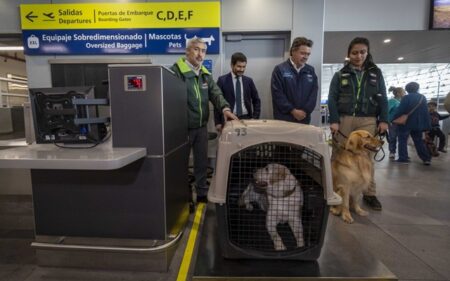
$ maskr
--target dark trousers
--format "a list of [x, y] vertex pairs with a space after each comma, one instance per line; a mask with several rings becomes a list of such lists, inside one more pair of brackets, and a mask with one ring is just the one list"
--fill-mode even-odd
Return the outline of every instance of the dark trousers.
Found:
[[208, 134], [206, 126], [201, 128], [189, 129], [189, 143], [193, 153], [193, 167], [197, 193], [200, 196], [206, 196], [208, 191], [207, 180], [208, 154]]
[[436, 135], [439, 139], [439, 141], [438, 150], [442, 150], [445, 148], [446, 142], [445, 136], [441, 130], [440, 128], [432, 128], [428, 134], [430, 138], [434, 143], [434, 139]]
[[422, 138], [422, 131], [414, 131], [409, 129], [404, 126], [398, 126], [398, 145], [399, 155], [398, 160], [403, 161], [407, 161], [408, 159], [407, 142], [409, 134], [413, 141], [418, 155], [422, 161], [431, 161], [431, 156], [428, 151]]
[[238, 116], [239, 119], [251, 119], [251, 116], [248, 114], [244, 115]]

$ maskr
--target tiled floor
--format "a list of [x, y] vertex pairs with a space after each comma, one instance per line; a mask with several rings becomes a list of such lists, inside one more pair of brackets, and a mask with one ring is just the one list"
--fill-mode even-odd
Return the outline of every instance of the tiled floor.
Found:
[[[379, 212], [372, 211], [368, 217], [359, 217], [355, 215], [355, 222], [350, 225], [344, 223], [338, 218], [330, 216], [328, 229], [333, 228], [332, 233], [352, 237], [360, 247], [360, 251], [368, 251], [384, 264], [401, 280], [450, 280], [450, 152], [434, 158], [431, 166], [423, 166], [412, 150], [410, 154], [412, 163], [407, 165], [393, 163], [387, 158], [376, 164], [376, 176], [379, 198], [383, 205], [383, 211]], [[47, 280], [72, 280], [76, 281], [105, 280], [175, 280], [188, 236], [184, 235], [182, 243], [174, 258], [169, 273], [152, 273], [48, 268], [36, 266], [36, 258], [34, 252], [29, 246], [33, 238], [33, 225], [31, 196], [0, 196], [0, 280], [24, 280], [28, 281]]]

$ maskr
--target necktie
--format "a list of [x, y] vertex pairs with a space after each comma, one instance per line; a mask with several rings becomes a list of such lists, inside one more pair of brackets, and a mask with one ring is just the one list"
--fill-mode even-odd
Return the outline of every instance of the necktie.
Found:
[[241, 85], [240, 80], [238, 75], [236, 78], [236, 79], [235, 100], [236, 98], [236, 114], [238, 117], [242, 115], [242, 104]]

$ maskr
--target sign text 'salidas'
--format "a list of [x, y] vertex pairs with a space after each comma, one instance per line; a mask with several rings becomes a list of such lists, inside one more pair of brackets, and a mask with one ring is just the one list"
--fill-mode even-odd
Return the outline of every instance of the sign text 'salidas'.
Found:
[[61, 24], [69, 25], [76, 24], [89, 24], [93, 23], [92, 19], [90, 19], [82, 18], [83, 14], [83, 10], [71, 9], [59, 9], [58, 12], [58, 22]]

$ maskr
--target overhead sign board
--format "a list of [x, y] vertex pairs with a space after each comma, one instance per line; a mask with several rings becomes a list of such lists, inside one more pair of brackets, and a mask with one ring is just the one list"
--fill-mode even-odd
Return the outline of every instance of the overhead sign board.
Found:
[[56, 55], [83, 54], [158, 54], [183, 53], [188, 40], [194, 37], [201, 37], [206, 43], [209, 54], [219, 54], [219, 45], [215, 42], [219, 37], [219, 28], [189, 29], [179, 29], [160, 29], [94, 30], [27, 30], [23, 31], [25, 50], [26, 55], [39, 55], [52, 54]]
[[26, 4], [20, 5], [22, 26], [25, 51], [26, 55], [64, 54], [70, 55], [77, 54], [151, 54], [184, 53], [187, 40], [194, 37], [201, 37], [207, 42], [209, 54], [219, 53], [220, 2], [155, 2], [151, 3], [95, 3], [73, 4]]

